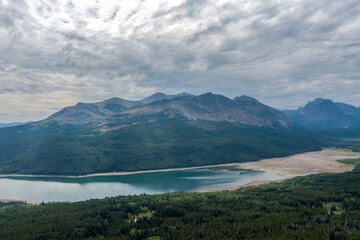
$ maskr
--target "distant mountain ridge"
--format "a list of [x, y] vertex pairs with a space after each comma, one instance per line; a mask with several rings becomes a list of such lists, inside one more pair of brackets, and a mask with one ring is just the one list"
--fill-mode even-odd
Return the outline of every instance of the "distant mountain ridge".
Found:
[[93, 103], [79, 103], [74, 106], [66, 107], [49, 117], [44, 121], [71, 124], [84, 124], [102, 121], [120, 114], [144, 114], [165, 112], [171, 110], [183, 115], [191, 119], [198, 119], [214, 121], [221, 121], [236, 122], [250, 125], [265, 126], [269, 126], [278, 124], [282, 126], [287, 126], [291, 123], [286, 116], [280, 111], [265, 105], [253, 98], [245, 96], [237, 97], [232, 100], [224, 96], [211, 93], [208, 93], [196, 96], [187, 93], [183, 93], [176, 95], [167, 95], [163, 93], [156, 93], [148, 97], [138, 101], [130, 101], [119, 98], [112, 98], [104, 101]]
[[[296, 110], [278, 110], [268, 106], [249, 96], [238, 96], [232, 99], [226, 97], [218, 94], [207, 93], [196, 96], [185, 92], [174, 95], [169, 95], [159, 92], [137, 101], [126, 100], [118, 97], [114, 97], [103, 101], [91, 103], [79, 103], [73, 106], [68, 106], [53, 114], [46, 119], [38, 122], [41, 124], [49, 124], [54, 123], [61, 124], [73, 124], [77, 125], [107, 122], [122, 115], [151, 114], [165, 112], [171, 112], [174, 114], [180, 114], [190, 119], [196, 119], [214, 121], [224, 121], [243, 124], [261, 126], [273, 126], [271, 125], [289, 126], [295, 123], [301, 126], [313, 128], [345, 128], [360, 127], [360, 108], [341, 102], [334, 102], [328, 99], [318, 98], [307, 103], [304, 107], [300, 107]], [[27, 123], [16, 123], [0, 124], [0, 128], [14, 126]]]
[[302, 126], [314, 128], [337, 128], [360, 127], [360, 109], [354, 106], [347, 104], [339, 102], [335, 103], [332, 100], [320, 98], [318, 98], [313, 101], [309, 102], [303, 107], [296, 110], [284, 110], [283, 112], [293, 121]]

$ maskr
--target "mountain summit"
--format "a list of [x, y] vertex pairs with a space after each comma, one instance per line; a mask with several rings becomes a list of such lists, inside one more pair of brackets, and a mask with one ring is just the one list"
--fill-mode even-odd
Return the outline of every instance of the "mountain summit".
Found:
[[318, 98], [313, 101], [309, 102], [303, 107], [296, 110], [284, 110], [284, 113], [292, 120], [300, 125], [313, 128], [334, 128], [355, 127], [360, 125], [360, 121], [356, 119], [343, 111], [346, 110], [357, 108], [350, 105], [341, 103], [334, 103], [332, 100], [320, 98]]
[[168, 95], [161, 92], [158, 92], [154, 94], [139, 101], [143, 104], [147, 104], [152, 102], [159, 101], [165, 99], [171, 99], [176, 97], [187, 96], [191, 96], [191, 94], [187, 93], [184, 92], [176, 95]]

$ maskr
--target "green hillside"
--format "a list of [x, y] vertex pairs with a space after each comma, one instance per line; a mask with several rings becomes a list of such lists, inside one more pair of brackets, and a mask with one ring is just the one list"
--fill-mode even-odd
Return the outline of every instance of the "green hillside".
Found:
[[23, 204], [0, 204], [0, 239], [154, 239], [287, 239], [360, 239], [360, 174], [356, 172], [349, 173], [314, 175], [303, 177], [298, 177], [281, 183], [277, 183], [255, 187], [250, 187], [231, 192], [205, 193], [173, 193], [157, 195], [119, 197], [73, 203], [53, 203], [34, 206]]
[[306, 151], [319, 150], [322, 143], [316, 138], [306, 135], [303, 130], [293, 128], [275, 127], [262, 127], [231, 123], [223, 121], [219, 122], [196, 120], [191, 120], [173, 112], [165, 113], [130, 115], [120, 115], [106, 122], [83, 125], [73, 125], [42, 122], [9, 128], [0, 129], [0, 174], [14, 173], [29, 174], [49, 174], [78, 175], [103, 172], [144, 170], [194, 166], [260, 160], [258, 159], [284, 156]]

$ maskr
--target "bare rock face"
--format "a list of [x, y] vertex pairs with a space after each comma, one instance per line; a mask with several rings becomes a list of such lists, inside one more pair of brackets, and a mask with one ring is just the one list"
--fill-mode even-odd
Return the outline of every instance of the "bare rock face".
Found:
[[284, 114], [277, 110], [260, 103], [255, 99], [246, 96], [238, 97], [233, 100], [223, 96], [210, 93], [197, 96], [183, 96], [170, 99], [166, 99], [130, 109], [123, 112], [129, 114], [138, 114], [163, 112], [172, 109], [176, 110], [189, 118], [216, 121], [222, 121], [235, 122], [252, 125], [263, 126], [267, 126], [275, 124], [287, 125], [291, 123]]

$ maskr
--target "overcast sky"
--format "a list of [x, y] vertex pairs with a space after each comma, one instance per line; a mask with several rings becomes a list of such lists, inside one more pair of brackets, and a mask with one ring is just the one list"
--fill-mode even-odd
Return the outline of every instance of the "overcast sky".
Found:
[[317, 97], [327, 98], [360, 106], [360, 1], [320, 0], [316, 1], [276, 0], [240, 0], [234, 1], [190, 0], [186, 1], [130, 0], [124, 1], [106, 0], [0, 0], [0, 122], [35, 120], [43, 118], [67, 105], [102, 100], [115, 96], [135, 100], [159, 91], [171, 94], [182, 92], [197, 94], [212, 91], [232, 98], [239, 95], [249, 95], [273, 107], [294, 109]]

